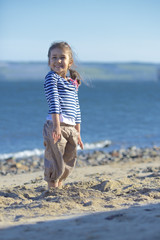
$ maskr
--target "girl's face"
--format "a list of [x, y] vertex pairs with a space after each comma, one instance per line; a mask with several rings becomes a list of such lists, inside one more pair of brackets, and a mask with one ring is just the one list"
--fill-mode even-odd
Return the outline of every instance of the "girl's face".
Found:
[[68, 70], [71, 65], [72, 65], [72, 61], [70, 59], [68, 51], [63, 49], [55, 48], [56, 49], [52, 49], [50, 54], [49, 61], [49, 65], [51, 69], [52, 70], [62, 77], [65, 78]]

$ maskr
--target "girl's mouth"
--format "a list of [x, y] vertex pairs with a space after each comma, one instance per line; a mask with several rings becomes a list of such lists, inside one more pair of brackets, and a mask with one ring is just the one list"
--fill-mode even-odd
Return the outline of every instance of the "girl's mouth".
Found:
[[55, 66], [55, 68], [62, 68], [62, 66]]

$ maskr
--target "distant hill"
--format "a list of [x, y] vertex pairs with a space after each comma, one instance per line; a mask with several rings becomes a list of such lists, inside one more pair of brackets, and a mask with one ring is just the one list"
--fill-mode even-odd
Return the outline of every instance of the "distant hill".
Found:
[[0, 80], [18, 80], [16, 81], [23, 80], [40, 80], [44, 79], [45, 76], [49, 69], [47, 64], [43, 62], [0, 62]]
[[[77, 69], [81, 74], [84, 80], [92, 80], [121, 81], [158, 81], [160, 77], [160, 64], [144, 63], [96, 63], [82, 62], [78, 64]], [[7, 81], [33, 80], [42, 81], [49, 70], [47, 63], [43, 62], [0, 62], [0, 81], [4, 81], [9, 80]]]

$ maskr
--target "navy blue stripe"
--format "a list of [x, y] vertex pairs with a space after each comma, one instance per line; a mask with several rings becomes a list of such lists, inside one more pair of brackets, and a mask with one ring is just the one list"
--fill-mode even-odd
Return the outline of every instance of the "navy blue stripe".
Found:
[[69, 82], [52, 71], [50, 71], [46, 76], [44, 85], [45, 93], [49, 108], [49, 114], [57, 113], [58, 114], [64, 114], [64, 116], [74, 119], [76, 123], [80, 123], [81, 121], [81, 115], [78, 97], [78, 92], [74, 84], [70, 82]]

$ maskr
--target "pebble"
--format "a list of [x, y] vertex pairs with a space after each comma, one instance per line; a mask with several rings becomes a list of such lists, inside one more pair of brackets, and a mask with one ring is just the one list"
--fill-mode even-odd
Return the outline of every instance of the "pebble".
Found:
[[[143, 159], [147, 159], [151, 161], [155, 158], [160, 157], [160, 147], [156, 146], [154, 146], [151, 148], [137, 148], [136, 146], [132, 146], [131, 148], [125, 149], [115, 150], [111, 152], [98, 151], [88, 152], [90, 153], [81, 152], [78, 154], [77, 163], [76, 167], [95, 166], [108, 164], [114, 162], [125, 162], [134, 161], [139, 158]], [[10, 158], [0, 161], [0, 175], [3, 176], [9, 174], [17, 174], [22, 173], [39, 171], [44, 169], [44, 162], [43, 157], [35, 156], [24, 159], [20, 159]]]

